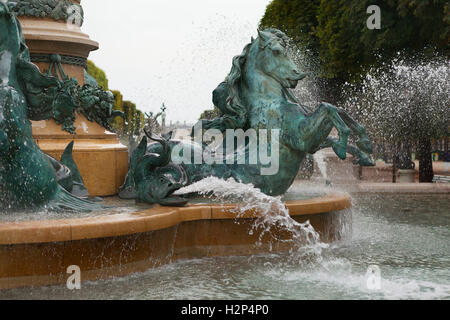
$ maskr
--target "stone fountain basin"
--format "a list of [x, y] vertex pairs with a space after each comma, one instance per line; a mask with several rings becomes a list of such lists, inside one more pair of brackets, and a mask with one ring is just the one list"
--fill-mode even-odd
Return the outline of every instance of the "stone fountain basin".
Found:
[[[262, 243], [258, 244], [260, 231], [248, 234], [253, 222], [258, 213], [252, 210], [238, 215], [233, 211], [238, 205], [202, 204], [194, 204], [181, 208], [156, 206], [131, 213], [115, 214], [73, 219], [13, 222], [0, 222], [0, 289], [59, 284], [65, 284], [69, 276], [67, 267], [74, 265], [80, 266], [82, 281], [124, 276], [132, 273], [141, 272], [182, 259], [198, 258], [215, 256], [248, 255], [274, 251], [289, 250], [289, 244], [285, 242], [270, 244], [271, 236], [266, 234], [262, 238]], [[322, 241], [328, 243], [342, 239], [351, 223], [351, 199], [347, 194], [333, 193], [323, 196], [305, 200], [286, 201], [286, 205], [293, 219], [302, 223], [309, 220], [311, 224], [320, 235]], [[286, 231], [278, 230], [276, 236], [287, 240], [290, 236]]]

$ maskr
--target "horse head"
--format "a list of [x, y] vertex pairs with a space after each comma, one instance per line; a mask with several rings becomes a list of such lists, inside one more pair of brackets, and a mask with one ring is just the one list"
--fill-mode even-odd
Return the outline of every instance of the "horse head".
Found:
[[[288, 38], [284, 33], [276, 29], [271, 28], [263, 31], [258, 31], [259, 36], [246, 45], [241, 55], [234, 57], [231, 70], [225, 80], [213, 91], [213, 103], [221, 112], [220, 116], [212, 120], [201, 120], [204, 129], [214, 128], [223, 131], [230, 129], [245, 128], [248, 126], [250, 109], [249, 103], [245, 101], [246, 91], [253, 91], [252, 87], [261, 87], [261, 84], [272, 82], [272, 87], [279, 92], [279, 86], [288, 99], [295, 101], [295, 100], [288, 90], [297, 86], [298, 82], [307, 75], [302, 73], [288, 55]], [[265, 81], [270, 79], [274, 81]]]
[[300, 71], [296, 65], [288, 55], [287, 49], [288, 45], [288, 38], [284, 33], [276, 29], [268, 29], [263, 31], [258, 31], [259, 38], [258, 36], [257, 42], [259, 49], [256, 59], [256, 68], [263, 72], [265, 74], [273, 78], [285, 88], [295, 88], [300, 80], [302, 80], [306, 75]]

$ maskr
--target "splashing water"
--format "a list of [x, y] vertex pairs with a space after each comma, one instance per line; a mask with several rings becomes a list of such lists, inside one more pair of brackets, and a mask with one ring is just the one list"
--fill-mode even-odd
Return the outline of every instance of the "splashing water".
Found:
[[418, 59], [406, 59], [398, 58], [384, 64], [378, 68], [373, 68], [361, 79], [361, 83], [346, 84], [343, 91], [345, 96], [342, 107], [351, 113], [357, 121], [361, 122], [376, 140], [391, 144], [406, 137], [412, 142], [418, 141], [426, 137], [440, 138], [446, 136], [450, 115], [449, 111], [450, 91], [450, 61], [445, 57], [436, 57], [430, 60]]
[[326, 164], [323, 152], [318, 152], [314, 154], [314, 159], [316, 163], [323, 178], [326, 180], [328, 179], [327, 172]]
[[[177, 194], [183, 194], [196, 193], [202, 196], [206, 196], [222, 203], [239, 203], [234, 210], [238, 218], [250, 211], [259, 213], [248, 233], [253, 234], [257, 231], [261, 231], [257, 245], [260, 245], [264, 235], [269, 235], [271, 240], [269, 244], [271, 250], [274, 243], [289, 243], [291, 248], [290, 252], [292, 259], [298, 259], [301, 263], [321, 260], [322, 250], [329, 246], [321, 242], [319, 234], [314, 229], [310, 222], [300, 223], [291, 218], [289, 211], [281, 200], [281, 197], [272, 197], [265, 194], [251, 184], [244, 184], [236, 182], [234, 179], [223, 180], [215, 177], [209, 177], [196, 183], [181, 189], [177, 191]], [[273, 232], [280, 229], [289, 233], [288, 239], [281, 239], [276, 236], [277, 232]]]

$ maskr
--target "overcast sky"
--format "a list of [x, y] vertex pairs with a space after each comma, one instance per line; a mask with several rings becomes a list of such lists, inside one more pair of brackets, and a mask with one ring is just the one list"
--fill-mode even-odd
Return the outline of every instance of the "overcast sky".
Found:
[[107, 73], [110, 89], [119, 89], [127, 100], [133, 100], [141, 111], [157, 111], [164, 101], [168, 108], [168, 121], [195, 122], [203, 110], [212, 108], [212, 92], [225, 77], [231, 68], [232, 57], [241, 53], [243, 48], [257, 32], [257, 27], [266, 7], [270, 0], [109, 0], [83, 0], [82, 4], [85, 12], [85, 21], [82, 30], [94, 40], [100, 42], [100, 50], [91, 53], [89, 58]]

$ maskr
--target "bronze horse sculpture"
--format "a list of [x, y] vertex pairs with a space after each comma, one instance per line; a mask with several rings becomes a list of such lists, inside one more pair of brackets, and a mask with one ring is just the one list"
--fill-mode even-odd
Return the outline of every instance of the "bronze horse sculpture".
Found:
[[[355, 156], [356, 162], [363, 166], [373, 166], [371, 143], [364, 128], [350, 117], [345, 111], [327, 103], [323, 103], [314, 111], [298, 103], [291, 92], [305, 76], [287, 54], [288, 39], [284, 33], [276, 29], [268, 29], [263, 31], [258, 31], [258, 38], [251, 41], [244, 49], [241, 55], [234, 57], [232, 68], [225, 82], [221, 83], [213, 94], [213, 102], [221, 112], [221, 116], [213, 120], [201, 120], [202, 129], [213, 129], [220, 132], [231, 130], [263, 130], [281, 133], [277, 142], [272, 140], [264, 147], [271, 151], [278, 151], [279, 170], [273, 174], [264, 175], [260, 172], [265, 166], [258, 157], [256, 164], [249, 161], [252, 146], [248, 144], [241, 150], [236, 149], [226, 155], [227, 163], [196, 163], [193, 154], [205, 151], [206, 145], [192, 141], [178, 141], [152, 137], [150, 133], [146, 133], [148, 137], [158, 142], [147, 146], [147, 137], [143, 140], [132, 156], [130, 171], [120, 194], [124, 198], [135, 198], [139, 201], [169, 205], [184, 205], [187, 199], [171, 195], [178, 189], [210, 176], [226, 179], [231, 178], [246, 184], [251, 183], [265, 193], [276, 196], [285, 193], [292, 184], [302, 162], [308, 154], [313, 154], [323, 148], [331, 147], [339, 158], [346, 159], [347, 152]], [[356, 146], [348, 144], [349, 134], [355, 134], [358, 139]], [[329, 137], [333, 128], [337, 129], [339, 138]], [[239, 163], [238, 158], [244, 153], [246, 161]], [[174, 161], [173, 156], [179, 154], [183, 161]], [[260, 149], [262, 145], [258, 145], [252, 148]]]

